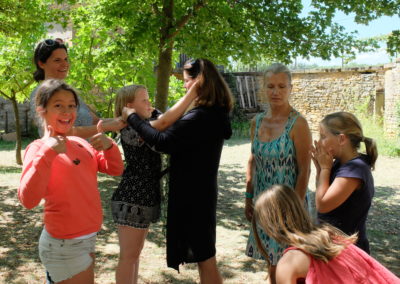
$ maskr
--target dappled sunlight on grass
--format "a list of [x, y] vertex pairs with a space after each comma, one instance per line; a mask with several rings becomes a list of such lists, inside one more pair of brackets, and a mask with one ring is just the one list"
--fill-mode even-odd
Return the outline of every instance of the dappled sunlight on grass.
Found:
[[[219, 186], [217, 216], [217, 261], [226, 284], [241, 284], [264, 283], [267, 275], [266, 262], [253, 260], [244, 254], [250, 225], [244, 215], [245, 171], [250, 150], [250, 142], [245, 139], [235, 139], [226, 143], [222, 155], [218, 180]], [[0, 185], [0, 231], [0, 283], [44, 283], [44, 269], [38, 257], [37, 244], [42, 227], [42, 205], [32, 210], [26, 210], [20, 204], [17, 197], [21, 168], [9, 162], [14, 153], [10, 151], [0, 151]], [[372, 255], [396, 274], [400, 276], [400, 229], [399, 225], [400, 199], [400, 183], [397, 177], [400, 170], [400, 159], [394, 158], [380, 157], [374, 174], [376, 189], [376, 193], [368, 219], [367, 226]], [[186, 264], [180, 267], [181, 273], [166, 267], [165, 234], [163, 221], [151, 225], [141, 257], [139, 283], [155, 284], [164, 283], [190, 284], [199, 282], [197, 264]], [[96, 251], [96, 280], [98, 284], [108, 284], [115, 283], [114, 273], [118, 261], [119, 249], [117, 231], [111, 216], [110, 199], [121, 178], [99, 174], [99, 187], [104, 211], [104, 224], [98, 235]], [[313, 195], [315, 174], [313, 170], [309, 186]]]

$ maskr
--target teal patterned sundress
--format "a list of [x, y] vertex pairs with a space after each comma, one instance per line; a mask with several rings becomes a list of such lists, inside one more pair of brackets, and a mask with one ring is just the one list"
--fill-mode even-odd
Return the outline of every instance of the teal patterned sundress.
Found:
[[[290, 113], [283, 132], [281, 136], [270, 142], [263, 142], [259, 140], [258, 133], [261, 123], [267, 112], [261, 113], [256, 117], [256, 126], [251, 151], [254, 157], [256, 166], [253, 185], [254, 187], [254, 202], [258, 195], [271, 186], [275, 184], [284, 184], [295, 189], [298, 172], [296, 156], [296, 152], [293, 140], [289, 136], [290, 131], [295, 123], [300, 114], [294, 108]], [[265, 232], [258, 227], [258, 233], [263, 244], [268, 253], [272, 265], [276, 265], [283, 252], [286, 247], [282, 247], [273, 239], [264, 233]], [[258, 250], [253, 231], [251, 228], [246, 249], [246, 255], [258, 259], [265, 259]]]

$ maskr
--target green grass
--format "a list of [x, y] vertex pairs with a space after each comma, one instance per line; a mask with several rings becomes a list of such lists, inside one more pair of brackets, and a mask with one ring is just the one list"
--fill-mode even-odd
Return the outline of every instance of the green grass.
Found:
[[359, 115], [358, 117], [363, 127], [364, 136], [372, 138], [376, 141], [379, 155], [389, 156], [392, 157], [396, 157], [400, 156], [400, 141], [399, 137], [388, 137], [384, 131], [383, 123], [379, 120], [374, 120], [373, 118]]
[[237, 121], [233, 120], [231, 124], [232, 128], [232, 138], [250, 138], [250, 122], [249, 120], [245, 121]]
[[[16, 142], [14, 141], [8, 141], [0, 140], [0, 150], [14, 150], [15, 148]], [[23, 138], [22, 139], [22, 149], [26, 148], [27, 145], [33, 141], [33, 138], [25, 137]]]

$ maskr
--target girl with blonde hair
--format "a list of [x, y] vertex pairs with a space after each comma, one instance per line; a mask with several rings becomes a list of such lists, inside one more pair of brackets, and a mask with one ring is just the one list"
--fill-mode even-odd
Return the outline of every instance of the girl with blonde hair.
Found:
[[[368, 213], [374, 193], [374, 182], [371, 171], [375, 166], [375, 162], [378, 155], [376, 145], [373, 139], [364, 136], [362, 127], [359, 121], [353, 114], [346, 112], [337, 112], [328, 115], [320, 122], [320, 140], [313, 142], [315, 146], [312, 151], [312, 158], [316, 168], [316, 205], [318, 213], [318, 219], [322, 222], [326, 222], [338, 228], [349, 235], [358, 233], [358, 238], [356, 245], [368, 253], [370, 252], [369, 248], [369, 244], [366, 233], [366, 222]], [[359, 153], [358, 148], [359, 150], [361, 142], [365, 143], [366, 150], [366, 154]]]
[[[118, 227], [118, 233], [120, 248], [120, 255], [116, 273], [116, 284], [134, 284], [138, 282], [139, 259], [150, 224], [156, 222], [160, 216], [160, 204], [161, 200], [160, 193], [161, 163], [160, 153], [156, 151], [143, 140], [136, 130], [128, 125], [120, 130], [122, 147], [124, 151], [126, 166], [118, 187], [113, 194], [111, 203], [113, 218]], [[161, 130], [165, 129], [180, 117], [196, 96], [194, 88], [167, 112], [163, 115], [152, 107], [146, 87], [142, 85], [130, 85], [122, 88], [117, 92], [114, 115], [120, 117], [125, 107], [133, 108], [138, 116], [157, 129]]]
[[[356, 234], [349, 236], [338, 229], [326, 223], [318, 225], [313, 224], [298, 195], [290, 188], [284, 185], [274, 185], [262, 193], [255, 203], [254, 212], [253, 227], [259, 226], [270, 236], [283, 245], [289, 246], [277, 264], [276, 275], [276, 283], [295, 283], [304, 279], [307, 284], [320, 283], [334, 284], [345, 283], [349, 284], [368, 283], [400, 283], [400, 279], [362, 250], [352, 244], [358, 239]], [[260, 251], [267, 257], [267, 253], [257, 233], [256, 234], [257, 245]]]
[[200, 282], [204, 284], [210, 283], [215, 284], [222, 283], [222, 278], [217, 267], [216, 254], [216, 216], [217, 194], [217, 175], [224, 139], [228, 139], [232, 133], [229, 117], [229, 113], [232, 108], [232, 100], [231, 93], [225, 81], [213, 63], [205, 58], [187, 61], [183, 68], [184, 86], [190, 93], [194, 86], [199, 85], [196, 89], [197, 98], [190, 110], [170, 127], [163, 132], [153, 128], [147, 123], [131, 108], [124, 109], [123, 118], [127, 119], [129, 126], [135, 129], [145, 141], [160, 151], [170, 154], [170, 168], [168, 202], [167, 231], [167, 265], [178, 270], [181, 263], [198, 263]]

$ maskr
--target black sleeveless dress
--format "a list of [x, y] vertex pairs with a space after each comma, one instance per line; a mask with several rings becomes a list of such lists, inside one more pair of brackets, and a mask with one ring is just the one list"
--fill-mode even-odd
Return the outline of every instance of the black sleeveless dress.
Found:
[[121, 141], [125, 157], [126, 167], [122, 176], [122, 179], [118, 187], [113, 194], [111, 203], [114, 222], [119, 225], [125, 225], [137, 228], [148, 228], [150, 223], [158, 221], [160, 214], [160, 188], [161, 166], [161, 160], [160, 153], [157, 152], [146, 143], [143, 140], [133, 128], [129, 126], [121, 130]]

